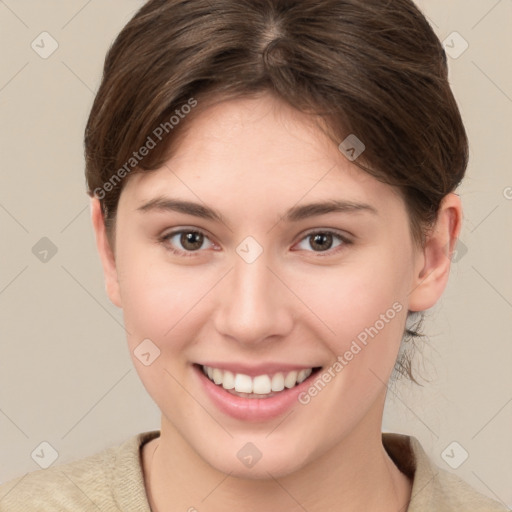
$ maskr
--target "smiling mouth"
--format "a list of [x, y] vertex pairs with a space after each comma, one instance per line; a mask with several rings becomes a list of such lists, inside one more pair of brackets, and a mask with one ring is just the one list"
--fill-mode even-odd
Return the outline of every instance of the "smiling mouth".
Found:
[[321, 367], [314, 367], [298, 370], [278, 372], [271, 374], [263, 374], [252, 377], [242, 373], [235, 373], [230, 371], [203, 365], [196, 365], [209, 380], [218, 386], [221, 387], [231, 394], [245, 398], [270, 398], [297, 386], [321, 370]]

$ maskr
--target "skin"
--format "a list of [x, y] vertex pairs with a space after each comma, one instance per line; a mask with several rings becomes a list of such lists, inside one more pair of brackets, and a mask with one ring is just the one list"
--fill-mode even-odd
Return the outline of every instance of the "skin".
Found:
[[[396, 360], [408, 310], [421, 311], [432, 307], [442, 294], [449, 276], [450, 253], [460, 232], [462, 213], [459, 197], [451, 193], [444, 198], [436, 224], [423, 248], [413, 245], [405, 203], [395, 189], [374, 179], [351, 163], [305, 116], [267, 94], [253, 99], [229, 99], [200, 113], [166, 165], [156, 171], [130, 176], [120, 196], [116, 226], [115, 246], [111, 246], [105, 232], [99, 201], [91, 198], [92, 219], [110, 301], [123, 309], [130, 353], [143, 384], [162, 412], [161, 436], [142, 447], [144, 477], [151, 505], [154, 511], [189, 510], [192, 506], [203, 512], [223, 511], [232, 506], [249, 511], [307, 511], [344, 510], [397, 510], [410, 500], [411, 482], [392, 462], [381, 443], [381, 424], [388, 381]], [[295, 404], [292, 413], [270, 421], [247, 422], [231, 418], [218, 410], [204, 393], [190, 364], [200, 360], [248, 362], [273, 361], [328, 368], [365, 328], [373, 325], [397, 300], [403, 308], [308, 405]], [[368, 204], [378, 211], [334, 212], [288, 223], [283, 216], [290, 207], [335, 198]], [[171, 211], [138, 211], [138, 207], [159, 195], [196, 202], [220, 211], [223, 222]], [[202, 230], [207, 236], [199, 250], [180, 242], [179, 234], [162, 242], [158, 237], [180, 228]], [[162, 351], [152, 365], [144, 366], [134, 355], [133, 350], [147, 337]], [[250, 265], [236, 253], [236, 247], [249, 235], [263, 247], [263, 253]], [[263, 455], [252, 469], [240, 463], [236, 453], [250, 440]], [[353, 243], [328, 238], [323, 252], [308, 234], [312, 231], [335, 230]], [[171, 248], [192, 253], [190, 257], [171, 253]]]

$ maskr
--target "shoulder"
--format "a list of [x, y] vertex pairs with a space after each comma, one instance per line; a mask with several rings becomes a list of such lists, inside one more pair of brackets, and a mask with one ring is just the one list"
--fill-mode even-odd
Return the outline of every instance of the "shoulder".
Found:
[[454, 474], [447, 471], [436, 466], [437, 473], [434, 475], [432, 483], [434, 498], [448, 510], [464, 510], [474, 512], [506, 512], [510, 510], [503, 504], [478, 492], [465, 481]]
[[157, 435], [157, 431], [138, 434], [117, 446], [106, 449], [98, 453], [76, 461], [32, 472], [12, 480], [0, 486], [0, 512], [14, 512], [30, 510], [44, 510], [48, 512], [58, 511], [107, 510], [111, 511], [124, 510], [137, 510], [144, 511], [147, 504], [140, 461], [140, 447], [144, 442]]
[[434, 510], [441, 512], [459, 512], [463, 510], [467, 512], [505, 512], [510, 511], [505, 505], [480, 493], [458, 476], [438, 466], [430, 459], [417, 438], [400, 434], [390, 433], [383, 433], [383, 440], [384, 446], [399, 468], [412, 479], [412, 492], [408, 512], [420, 512]]

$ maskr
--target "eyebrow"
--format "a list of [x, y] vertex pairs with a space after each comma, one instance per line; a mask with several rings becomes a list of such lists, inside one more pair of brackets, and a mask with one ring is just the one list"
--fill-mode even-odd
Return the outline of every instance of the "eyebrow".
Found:
[[[306, 205], [294, 206], [288, 210], [282, 218], [287, 222], [297, 222], [312, 217], [333, 213], [350, 213], [367, 212], [378, 216], [378, 210], [369, 204], [351, 201], [333, 199], [326, 201], [307, 204]], [[137, 211], [145, 212], [152, 211], [172, 211], [190, 215], [205, 219], [217, 221], [226, 224], [225, 220], [221, 213], [212, 208], [194, 202], [169, 198], [164, 196], [160, 196], [150, 200], [137, 208]]]

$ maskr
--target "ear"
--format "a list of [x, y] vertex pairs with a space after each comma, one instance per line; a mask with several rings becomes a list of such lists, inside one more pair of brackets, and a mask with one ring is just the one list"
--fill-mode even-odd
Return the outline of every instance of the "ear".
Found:
[[436, 222], [427, 238], [423, 249], [418, 249], [416, 266], [412, 290], [409, 296], [409, 311], [424, 311], [434, 306], [441, 296], [448, 282], [452, 254], [460, 232], [462, 221], [462, 208], [459, 196], [451, 192], [442, 199]]
[[91, 218], [95, 234], [97, 248], [101, 261], [103, 269], [105, 282], [105, 286], [107, 294], [112, 303], [118, 307], [122, 307], [115, 259], [114, 252], [111, 247], [107, 237], [103, 214], [100, 202], [98, 198], [92, 197], [90, 202], [91, 214]]

